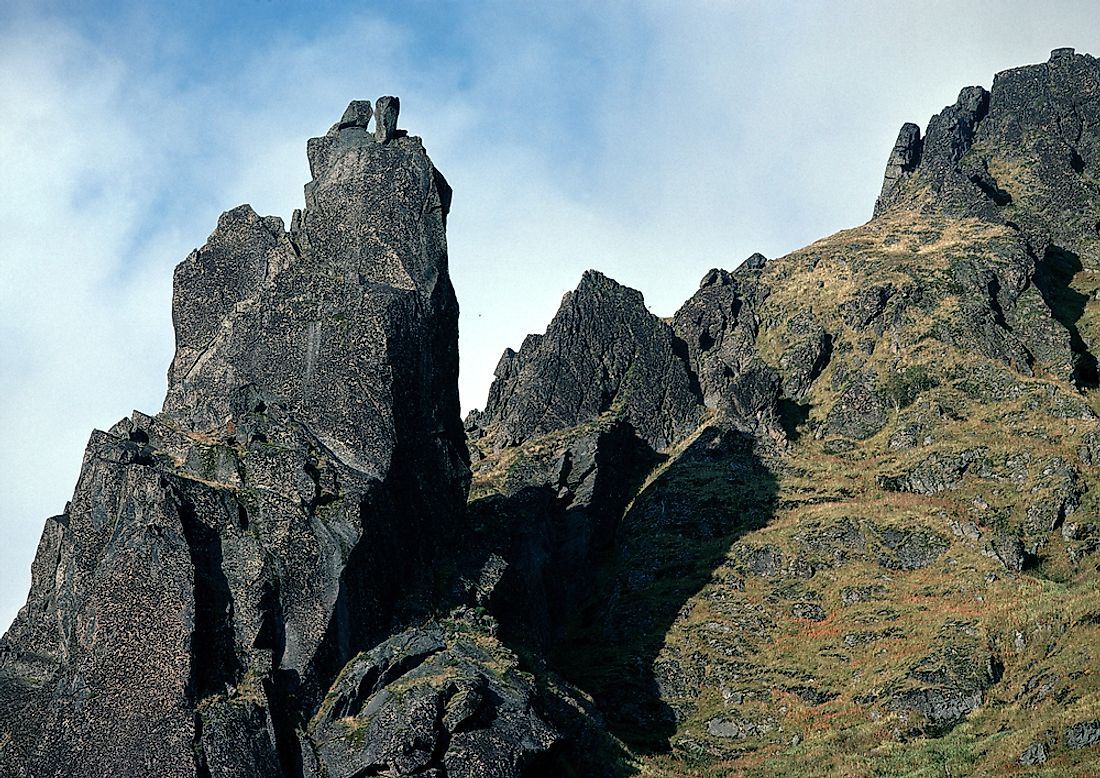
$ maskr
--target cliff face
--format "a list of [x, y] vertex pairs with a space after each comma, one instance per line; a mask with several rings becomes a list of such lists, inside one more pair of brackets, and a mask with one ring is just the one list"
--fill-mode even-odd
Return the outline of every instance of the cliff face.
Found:
[[371, 104], [356, 103], [326, 137], [310, 140], [311, 180], [305, 209], [296, 213], [290, 229], [243, 206], [223, 215], [208, 242], [177, 267], [173, 303], [177, 345], [164, 410], [154, 418], [140, 413], [91, 438], [77, 489], [64, 514], [47, 522], [28, 603], [4, 640], [0, 675], [6, 775], [265, 775], [302, 773], [299, 734], [347, 660], [387, 638], [394, 626], [426, 613], [436, 587], [432, 565], [453, 537], [463, 512], [469, 475], [457, 396], [457, 305], [448, 276], [444, 225], [451, 192], [416, 138], [367, 131]]
[[178, 344], [163, 410], [93, 434], [72, 503], [45, 525], [27, 605], [0, 644], [0, 772], [16, 776], [421, 776], [680, 775], [992, 774], [1039, 764], [1051, 775], [1089, 775], [1100, 743], [1096, 475], [1100, 446], [1095, 348], [1100, 320], [1100, 66], [1094, 58], [1058, 49], [1050, 62], [999, 73], [990, 92], [970, 86], [925, 129], [905, 124], [890, 155], [873, 220], [775, 260], [754, 255], [734, 271], [712, 270], [670, 321], [650, 315], [640, 294], [590, 270], [544, 332], [503, 355], [485, 409], [458, 421], [457, 307], [448, 277], [444, 228], [451, 191], [416, 140], [397, 129], [397, 99], [352, 103], [338, 124], [307, 147], [313, 178], [289, 228], [244, 206], [224, 214], [210, 240], [177, 268], [173, 311]]

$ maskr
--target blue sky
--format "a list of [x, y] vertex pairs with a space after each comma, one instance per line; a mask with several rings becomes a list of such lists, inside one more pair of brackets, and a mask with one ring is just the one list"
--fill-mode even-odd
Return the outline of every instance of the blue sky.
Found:
[[0, 629], [8, 623], [25, 597], [30, 565], [44, 517], [61, 512], [74, 487], [87, 434], [137, 410], [159, 410], [172, 351], [171, 269], [206, 238], [220, 213], [243, 202], [288, 220], [308, 178], [305, 139], [325, 132], [350, 100], [397, 93], [402, 99], [401, 126], [421, 137], [456, 191], [449, 234], [452, 274], [461, 305], [462, 395], [464, 408], [481, 406], [501, 350], [546, 327], [561, 298], [590, 266], [642, 291], [655, 314], [670, 316], [711, 266], [733, 267], [755, 250], [774, 257], [869, 217], [889, 149], [903, 121], [925, 122], [969, 84], [990, 85], [995, 71], [1046, 59], [1051, 48], [1067, 45], [1100, 54], [1100, 17], [1089, 2], [660, 2], [264, 2], [4, 2], [0, 14], [0, 318]]

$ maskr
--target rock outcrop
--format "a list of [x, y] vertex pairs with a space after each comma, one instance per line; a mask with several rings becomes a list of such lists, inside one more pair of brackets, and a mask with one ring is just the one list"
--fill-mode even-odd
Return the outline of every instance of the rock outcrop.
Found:
[[1100, 67], [1091, 55], [1074, 53], [1072, 49], [1056, 49], [1047, 63], [1016, 68], [996, 75], [991, 91], [975, 86], [963, 89], [956, 103], [931, 119], [922, 140], [916, 125], [905, 124], [888, 162], [882, 192], [875, 209], [876, 216], [900, 206], [972, 214], [1015, 225], [1041, 258], [1050, 244], [1080, 256], [1087, 267], [1098, 267], [1096, 211], [1100, 198], [1100, 151], [1095, 130], [1100, 121]]
[[[759, 281], [759, 272], [767, 265], [763, 255], [754, 254], [733, 273], [717, 269], [709, 271], [701, 282], [699, 289], [676, 313], [673, 319], [673, 329], [685, 344], [688, 359], [697, 378], [705, 405], [716, 410], [729, 422], [750, 432], [762, 432], [782, 440], [777, 408], [781, 387], [779, 374], [760, 358], [756, 344], [761, 324], [758, 308], [767, 297], [769, 289]], [[826, 355], [822, 352], [805, 353], [801, 383], [811, 382], [821, 370], [821, 361]]]
[[402, 632], [347, 664], [309, 728], [315, 752], [307, 761], [317, 776], [400, 775], [444, 775], [454, 778], [518, 775], [559, 740], [559, 733], [535, 712], [537, 691], [529, 678], [518, 670], [515, 657], [490, 638], [470, 635], [461, 621], [442, 624], [433, 622]]
[[1013, 69], [996, 75], [991, 92], [975, 86], [962, 90], [956, 103], [931, 119], [923, 139], [915, 125], [906, 124], [889, 159], [875, 216], [917, 212], [961, 218], [974, 217], [989, 225], [1003, 225], [1005, 231], [990, 248], [1001, 261], [958, 262], [953, 270], [956, 280], [966, 291], [955, 337], [1021, 371], [1050, 370], [1086, 388], [1098, 382], [1094, 346], [1079, 325], [1086, 299], [1070, 284], [1076, 273], [1100, 268], [1100, 244], [1095, 216], [1100, 210], [1100, 158], [1096, 138], [1100, 117], [1100, 66], [1093, 57], [1058, 48], [1047, 63]]
[[920, 161], [922, 146], [921, 132], [918, 125], [906, 122], [902, 127], [888, 160], [880, 195], [876, 203], [875, 214], [890, 206], [898, 196], [908, 175], [915, 170]]
[[587, 271], [576, 290], [567, 294], [545, 334], [529, 336], [518, 352], [508, 349], [502, 354], [484, 411], [474, 417], [478, 426], [492, 430], [497, 446], [513, 446], [539, 435], [594, 420], [610, 411], [631, 423], [641, 438], [659, 450], [691, 431], [701, 418], [700, 399], [672, 328], [648, 311], [641, 294], [595, 271]]
[[600, 583], [600, 576], [615, 552], [617, 531], [624, 510], [641, 481], [660, 459], [625, 420], [613, 419], [579, 426], [551, 444], [518, 448], [506, 468], [480, 472], [470, 506], [471, 535], [480, 541], [469, 550], [478, 556], [468, 567], [484, 574], [499, 565], [491, 587], [480, 581], [467, 584], [477, 590], [479, 603], [490, 608], [500, 623], [502, 637], [541, 651], [549, 651], [563, 640], [579, 609], [592, 598]]
[[372, 106], [357, 100], [329, 133], [308, 143], [313, 178], [288, 233], [276, 217], [260, 218], [246, 205], [224, 214], [206, 244], [177, 267], [173, 303], [177, 343], [164, 410], [154, 418], [136, 413], [107, 432], [93, 433], [74, 497], [64, 514], [49, 521], [38, 553], [31, 597], [0, 646], [0, 764], [5, 775], [42, 777], [154, 774], [168, 776], [301, 774], [310, 747], [302, 731], [347, 660], [388, 637], [394, 625], [428, 614], [435, 586], [432, 561], [448, 546], [463, 514], [470, 473], [457, 398], [457, 305], [449, 279], [444, 226], [451, 191], [417, 140], [395, 131], [397, 99], [379, 100], [379, 140], [367, 129]]

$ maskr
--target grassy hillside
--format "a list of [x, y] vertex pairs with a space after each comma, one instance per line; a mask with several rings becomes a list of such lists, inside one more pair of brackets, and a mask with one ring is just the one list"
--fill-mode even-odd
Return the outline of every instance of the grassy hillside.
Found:
[[[1021, 753], [1042, 743], [1048, 761], [1026, 769], [1036, 775], [1086, 775], [1096, 748], [1068, 748], [1066, 730], [1100, 717], [1100, 591], [1094, 455], [1100, 436], [1094, 388], [1074, 385], [1073, 353], [1066, 330], [1040, 331], [1052, 318], [1036, 285], [1027, 285], [1000, 315], [1028, 330], [1023, 361], [966, 323], [967, 276], [976, 272], [1009, 275], [1026, 256], [1013, 229], [975, 219], [893, 213], [771, 262], [761, 272], [759, 355], [783, 377], [785, 355], [798, 347], [798, 320], [809, 317], [831, 335], [832, 356], [788, 422], [785, 440], [773, 445], [724, 428], [713, 417], [662, 456], [622, 513], [614, 558], [552, 659], [555, 667], [599, 702], [612, 731], [628, 747], [630, 770], [645, 775], [1001, 775], [1018, 769]], [[561, 431], [494, 454], [489, 438], [481, 443], [486, 457], [475, 470], [475, 498], [500, 490], [508, 473], [537, 457], [554, 458], [583, 428]], [[1074, 321], [1087, 338], [1095, 318], [1096, 272], [1079, 271], [1064, 278], [1053, 303], [1084, 297]], [[874, 395], [873, 421], [854, 436], [834, 421], [854, 381]]]

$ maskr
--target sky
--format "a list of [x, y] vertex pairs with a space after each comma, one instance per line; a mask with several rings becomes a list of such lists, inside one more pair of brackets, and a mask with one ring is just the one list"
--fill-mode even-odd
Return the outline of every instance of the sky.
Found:
[[925, 123], [969, 84], [991, 85], [994, 72], [1047, 59], [1051, 48], [1069, 46], [1100, 55], [1100, 16], [1090, 2], [958, 2], [682, 0], [659, 2], [370, 2], [246, 0], [190, 3], [3, 0], [0, 9], [0, 346], [0, 630], [5, 629], [27, 596], [30, 566], [45, 518], [62, 512], [73, 491], [88, 435], [138, 410], [159, 411], [172, 352], [171, 279], [173, 267], [204, 242], [222, 212], [243, 203], [288, 221], [309, 178], [304, 143], [334, 124], [350, 100], [400, 95], [402, 127], [419, 137], [456, 192], [448, 225], [451, 272], [460, 304], [461, 397], [464, 410], [482, 406], [500, 352], [545, 328], [564, 295], [590, 266], [642, 292], [654, 314], [671, 316], [710, 267], [732, 268], [756, 250], [772, 258], [869, 219], [889, 151], [903, 121]]

